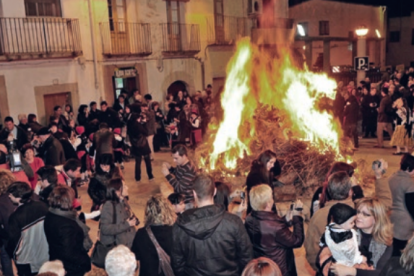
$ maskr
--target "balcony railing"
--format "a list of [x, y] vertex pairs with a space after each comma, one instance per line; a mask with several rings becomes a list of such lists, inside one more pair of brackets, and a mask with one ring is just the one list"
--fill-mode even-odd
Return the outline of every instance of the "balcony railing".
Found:
[[78, 56], [82, 54], [81, 39], [78, 19], [55, 18], [29, 17], [27, 18], [0, 18], [0, 56], [6, 56], [7, 59], [27, 59], [46, 56], [56, 56], [63, 57]]
[[112, 21], [108, 23], [100, 23], [100, 29], [102, 41], [103, 54], [109, 57], [112, 56], [146, 56], [152, 54], [151, 31], [150, 24], [142, 23], [134, 23], [116, 22]]
[[200, 34], [199, 25], [193, 24], [164, 23], [160, 24], [162, 31], [162, 50], [164, 54], [185, 54], [190, 55], [195, 54], [199, 52], [201, 48], [200, 43]]
[[216, 16], [208, 18], [208, 45], [230, 45], [234, 43], [238, 38], [251, 35], [251, 29], [253, 23], [251, 19], [242, 17], [223, 16], [219, 15], [214, 15]]

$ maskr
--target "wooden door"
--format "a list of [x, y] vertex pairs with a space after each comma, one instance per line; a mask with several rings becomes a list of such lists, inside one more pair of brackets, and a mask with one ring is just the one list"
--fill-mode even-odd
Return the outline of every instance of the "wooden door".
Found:
[[214, 6], [215, 18], [215, 27], [216, 43], [220, 44], [225, 42], [226, 41], [225, 32], [223, 9], [223, 0], [215, 0]]
[[54, 113], [54, 107], [57, 106], [61, 106], [63, 111], [66, 104], [71, 104], [70, 92], [62, 92], [64, 93], [60, 93], [44, 95], [44, 104], [45, 108], [46, 120], [45, 120], [47, 124], [50, 123], [50, 117], [55, 114]]
[[126, 0], [107, 0], [108, 6], [108, 13], [110, 25], [111, 34], [111, 38], [112, 54], [125, 54], [130, 52], [129, 37], [129, 28], [126, 17]]

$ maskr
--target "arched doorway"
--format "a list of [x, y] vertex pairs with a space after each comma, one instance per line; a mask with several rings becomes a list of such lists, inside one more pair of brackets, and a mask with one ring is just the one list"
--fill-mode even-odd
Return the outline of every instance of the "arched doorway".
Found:
[[167, 94], [171, 94], [175, 98], [179, 91], [187, 91], [187, 84], [185, 82], [181, 81], [175, 81], [169, 86], [167, 90]]

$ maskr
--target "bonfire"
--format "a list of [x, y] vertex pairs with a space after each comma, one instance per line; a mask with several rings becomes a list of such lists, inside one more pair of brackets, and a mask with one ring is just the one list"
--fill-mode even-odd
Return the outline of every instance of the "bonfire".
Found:
[[346, 139], [342, 139], [340, 124], [333, 116], [330, 108], [336, 93], [336, 82], [323, 74], [309, 72], [307, 68], [299, 69], [293, 65], [288, 51], [279, 50], [279, 58], [272, 57], [251, 43], [248, 38], [243, 38], [237, 44], [237, 50], [227, 66], [227, 76], [220, 103], [224, 117], [217, 122], [216, 118], [212, 119], [203, 143], [196, 149], [194, 159], [199, 167], [219, 180], [231, 183], [244, 182], [252, 162], [262, 151], [269, 149], [275, 152], [282, 167], [282, 175], [280, 181], [294, 188], [294, 193], [303, 196], [310, 196], [316, 187], [322, 184], [331, 165], [336, 161], [352, 162], [351, 153], [352, 143]]

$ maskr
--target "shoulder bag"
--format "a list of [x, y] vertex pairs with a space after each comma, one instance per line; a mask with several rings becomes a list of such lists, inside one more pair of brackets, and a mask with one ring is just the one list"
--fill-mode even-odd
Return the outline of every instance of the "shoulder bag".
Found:
[[[114, 235], [114, 241], [113, 243], [108, 245], [104, 245], [100, 240], [99, 238], [98, 239], [95, 244], [92, 252], [91, 259], [92, 264], [93, 264], [97, 267], [101, 268], [105, 268], [105, 259], [109, 251], [116, 247], [116, 235]], [[116, 203], [112, 202], [113, 208], [113, 224], [116, 224], [116, 211], [115, 204]], [[100, 229], [99, 231], [98, 238], [99, 236], [100, 238]]]
[[158, 273], [159, 275], [162, 271], [163, 272], [165, 276], [174, 276], [174, 274], [171, 266], [170, 257], [161, 247], [157, 241], [152, 231], [149, 226], [145, 228], [147, 232], [156, 249], [159, 259], [159, 269]]

